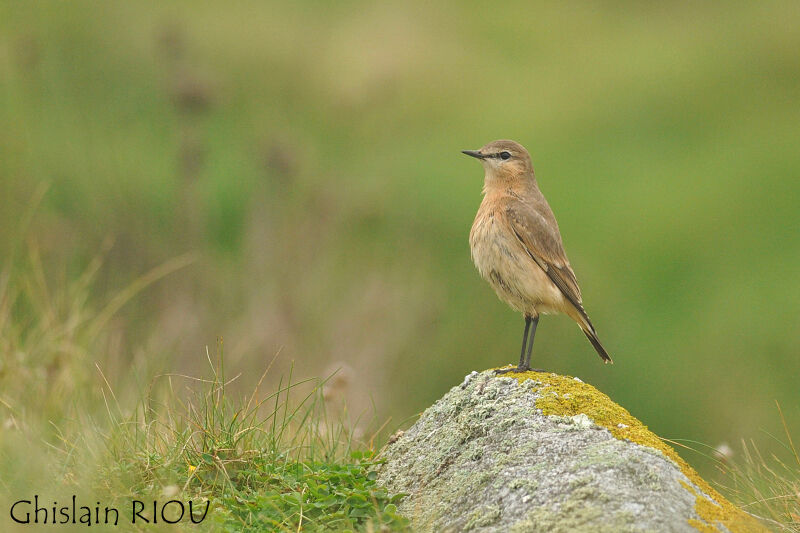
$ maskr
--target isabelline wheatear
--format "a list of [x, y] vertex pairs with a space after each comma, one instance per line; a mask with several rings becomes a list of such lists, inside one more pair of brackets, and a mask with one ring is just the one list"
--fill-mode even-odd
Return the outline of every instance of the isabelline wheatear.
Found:
[[581, 294], [576, 278], [565, 253], [557, 223], [551, 209], [538, 187], [529, 154], [523, 146], [511, 140], [499, 140], [490, 143], [478, 150], [464, 150], [465, 154], [480, 159], [485, 170], [484, 197], [470, 232], [470, 243], [472, 258], [481, 276], [492, 286], [498, 297], [524, 316], [525, 326], [519, 363], [517, 367], [497, 372], [520, 372], [529, 370], [533, 343], [540, 314], [562, 313], [574, 319], [605, 363], [613, 361], [598, 339], [596, 332], [582, 304]]

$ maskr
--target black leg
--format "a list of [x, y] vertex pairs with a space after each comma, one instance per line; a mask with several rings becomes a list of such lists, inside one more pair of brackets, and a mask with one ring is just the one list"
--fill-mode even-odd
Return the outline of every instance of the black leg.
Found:
[[[521, 372], [530, 368], [526, 366], [526, 347], [528, 343], [528, 336], [532, 320], [531, 316], [525, 315], [525, 326], [523, 336], [522, 345], [518, 367], [509, 369], [496, 370], [497, 375], [510, 372]], [[527, 353], [528, 362], [530, 358], [530, 348], [528, 348]], [[534, 321], [538, 323], [538, 315]], [[531, 338], [530, 344], [532, 344], [532, 336]], [[534, 329], [535, 331], [535, 324]]]
[[529, 330], [531, 323], [531, 317], [525, 315], [525, 325], [522, 342], [522, 345], [518, 367], [522, 367], [524, 365], [526, 349], [526, 346]]
[[526, 369], [530, 369], [530, 365], [533, 345], [536, 331], [539, 319], [539, 314], [536, 317], [532, 319], [532, 325], [529, 338], [527, 344], [527, 354], [524, 364], [519, 365]]

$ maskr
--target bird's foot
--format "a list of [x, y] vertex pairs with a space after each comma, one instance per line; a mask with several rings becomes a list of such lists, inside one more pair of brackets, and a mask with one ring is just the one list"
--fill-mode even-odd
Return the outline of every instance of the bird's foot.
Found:
[[544, 370], [536, 368], [532, 368], [529, 366], [518, 366], [516, 367], [507, 368], [501, 369], [496, 369], [495, 374], [499, 375], [509, 373], [522, 373], [530, 371], [537, 372], [544, 372]]

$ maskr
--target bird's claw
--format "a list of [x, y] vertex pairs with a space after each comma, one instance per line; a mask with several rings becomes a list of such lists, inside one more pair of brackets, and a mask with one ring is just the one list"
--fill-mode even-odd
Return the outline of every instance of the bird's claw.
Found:
[[516, 367], [507, 368], [499, 369], [495, 369], [494, 371], [496, 375], [500, 375], [508, 373], [522, 373], [531, 371], [534, 372], [546, 372], [542, 369], [536, 368], [532, 368], [528, 366], [522, 367], [518, 366]]
[[521, 367], [517, 366], [519, 367], [514, 367], [502, 369], [496, 369], [495, 372], [497, 375], [509, 373], [522, 373], [531, 370], [530, 367]]

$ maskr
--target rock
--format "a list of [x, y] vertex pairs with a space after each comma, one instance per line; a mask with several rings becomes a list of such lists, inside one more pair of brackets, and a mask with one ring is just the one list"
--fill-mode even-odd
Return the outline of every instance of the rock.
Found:
[[671, 532], [692, 531], [719, 531], [742, 532], [767, 531], [754, 517], [738, 509], [707, 484], [668, 446], [625, 410], [590, 385], [576, 379], [548, 373], [531, 372], [498, 376], [491, 370], [469, 376], [423, 413], [416, 423], [383, 451], [384, 462], [377, 478], [391, 493], [407, 493], [398, 510], [411, 519], [415, 531], [608, 532], [641, 531]]

